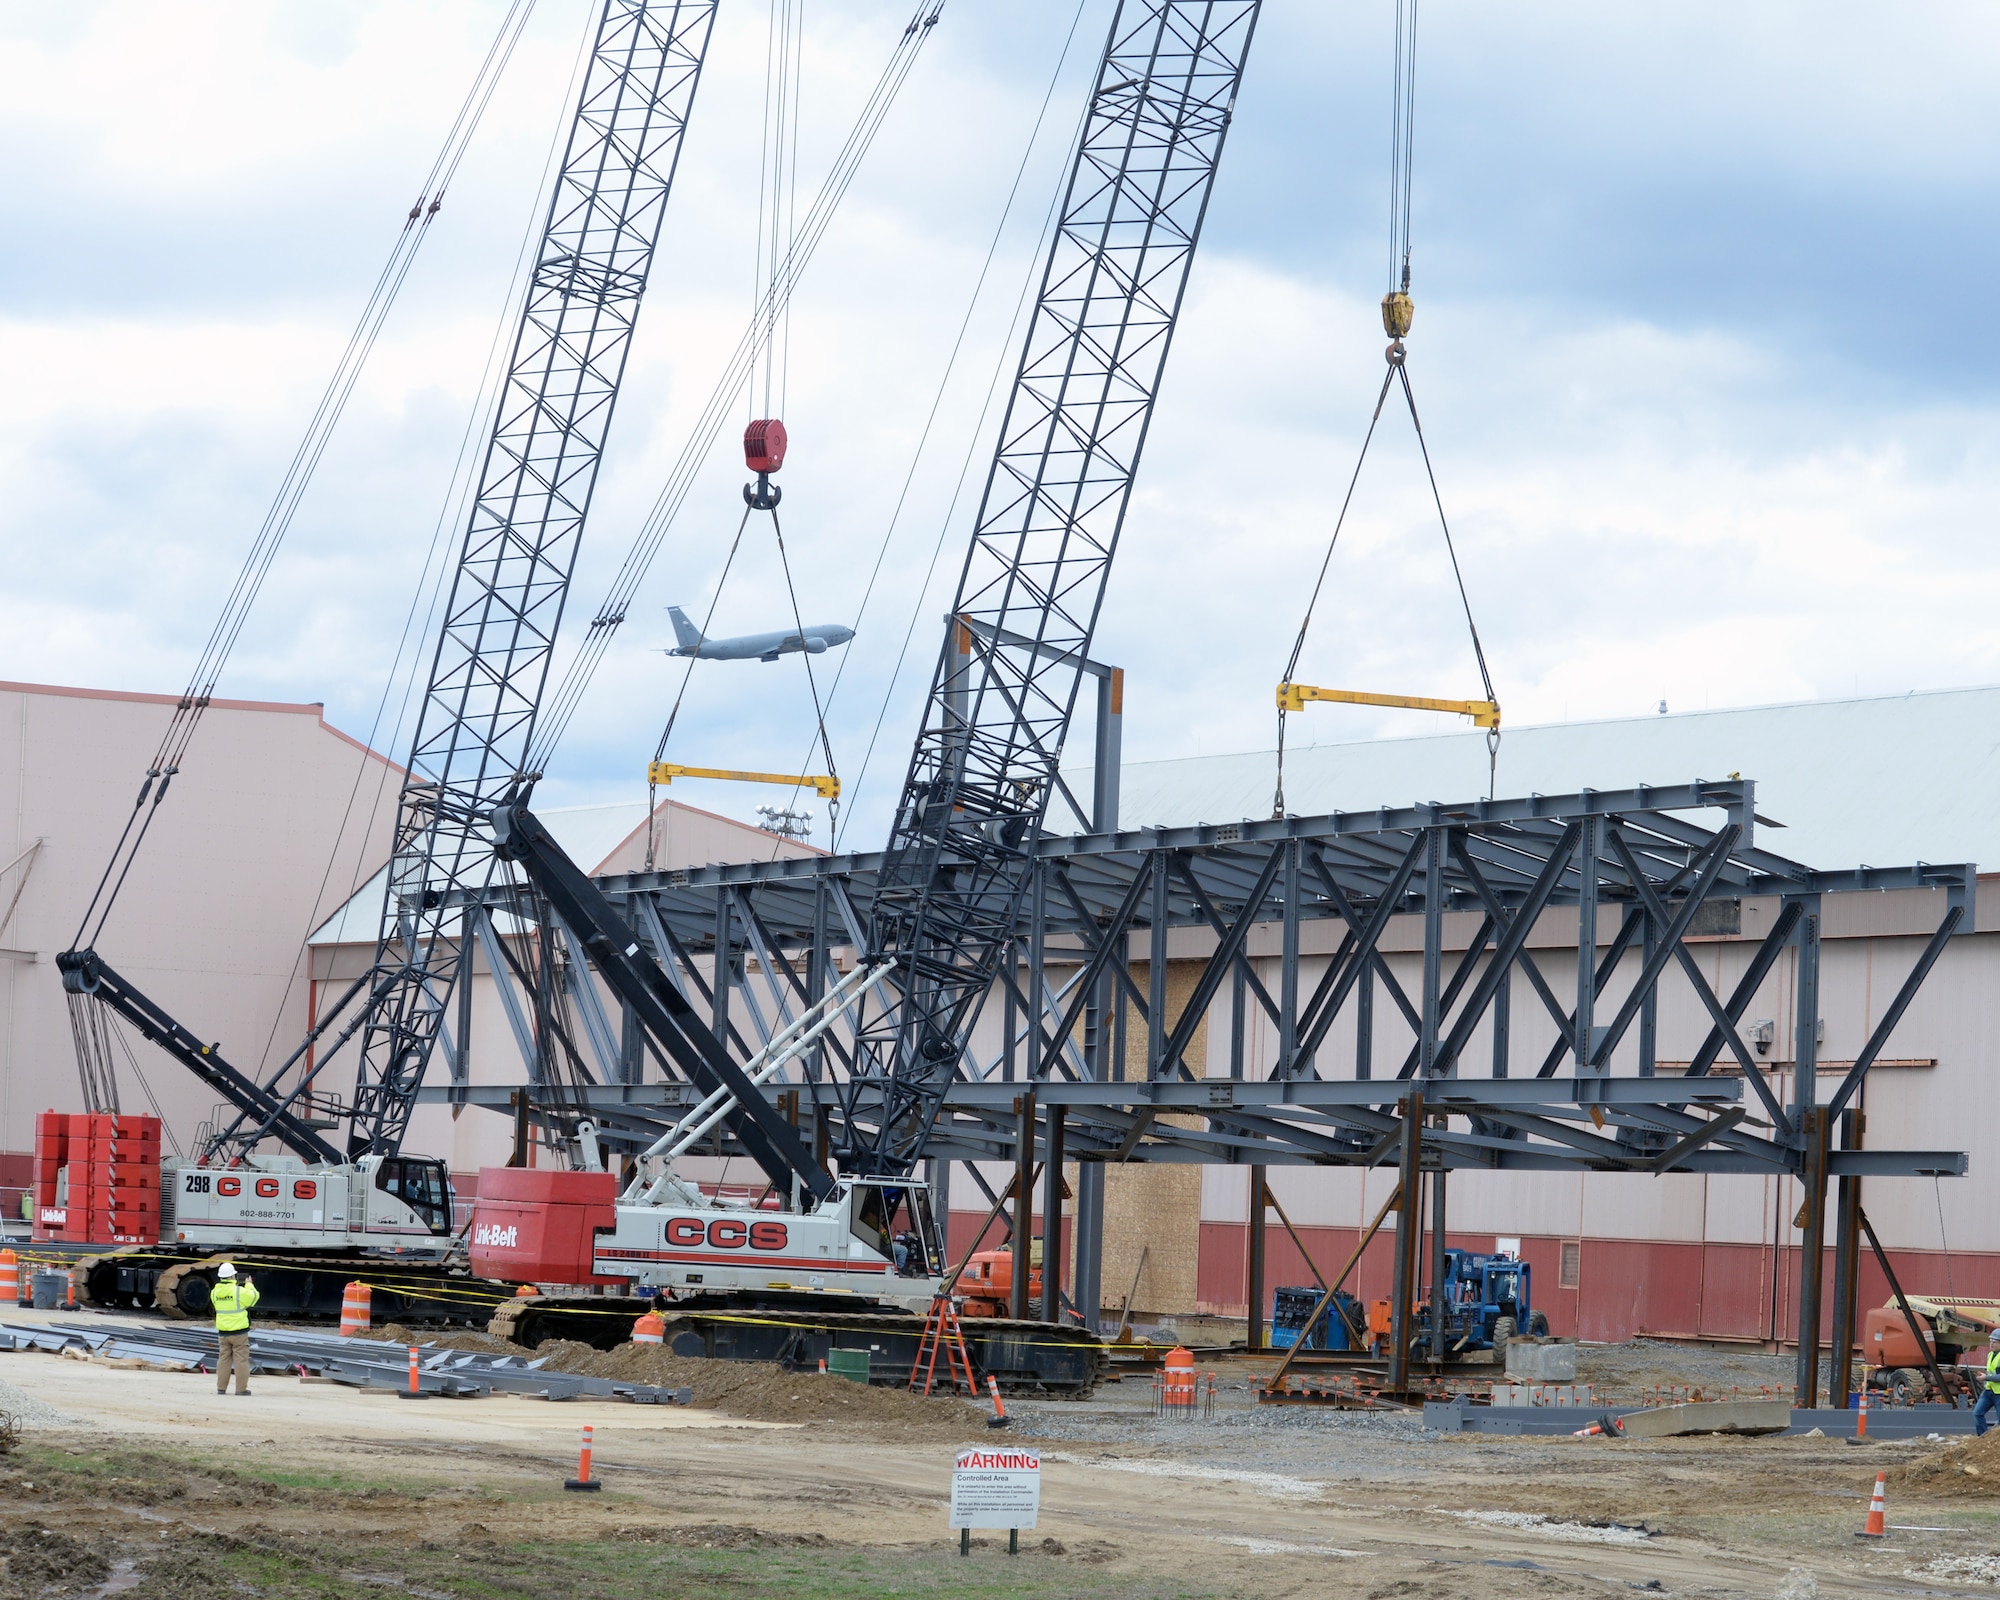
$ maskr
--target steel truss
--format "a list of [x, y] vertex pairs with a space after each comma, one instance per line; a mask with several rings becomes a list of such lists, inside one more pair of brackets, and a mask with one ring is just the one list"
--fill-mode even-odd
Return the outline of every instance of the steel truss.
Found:
[[[1043, 1109], [1064, 1107], [1069, 1160], [1375, 1166], [1393, 1159], [1401, 1101], [1420, 1089], [1428, 1116], [1450, 1120], [1423, 1132], [1427, 1164], [1495, 1170], [1806, 1172], [1819, 1127], [1847, 1107], [1949, 939], [1971, 929], [1975, 869], [1969, 865], [1817, 871], [1755, 846], [1754, 783], [1738, 781], [1043, 839], [994, 992], [1013, 1018], [996, 1055], [963, 1048], [926, 1156], [963, 1160], [1013, 1159], [1013, 1096], [1032, 1084]], [[866, 854], [610, 876], [597, 885], [740, 1060], [824, 989], [833, 966], [863, 948], [885, 857]], [[1816, 1019], [1821, 902], [1828, 894], [1937, 890], [1940, 921], [1861, 1053], [1825, 1106], [1813, 1103], [1818, 1029], [1800, 1021], [1793, 1103], [1779, 1103], [1739, 1025], [1782, 952], [1797, 951], [1801, 1019]], [[834, 1121], [834, 1147], [866, 1148], [896, 1097], [854, 1071], [855, 1018], [791, 1086]], [[1685, 942], [1711, 902], [1774, 897], [1781, 908], [1739, 982], [1725, 995], [1711, 987]], [[604, 1082], [590, 1103], [645, 1135], [682, 1102], [677, 1074], [652, 1084], [603, 1019], [589, 1029]], [[1660, 1076], [1655, 1058], [1658, 986], [1676, 970], [1712, 1018], [1690, 1065]], [[1170, 1029], [1151, 1025], [1164, 1010], [1169, 933], [1204, 929], [1209, 944], [1190, 997]], [[1958, 1151], [1832, 1151], [1831, 1174], [1963, 1172]], [[1229, 1078], [1195, 1076], [1184, 1058], [1223, 985], [1233, 988]], [[1109, 983], [1146, 1037], [1144, 1077], [1127, 1080], [1112, 1026], [1084, 1035], [1091, 998]], [[1573, 911], [1582, 934], [1574, 979], [1553, 984], [1530, 949], [1529, 936], [1556, 910]], [[1378, 1074], [1367, 1019], [1377, 991], [1403, 1014], [1416, 1043]], [[1518, 1060], [1508, 1004], [1525, 990], [1556, 1022], [1557, 1046]], [[1422, 920], [1422, 977], [1412, 993], [1393, 975], [1382, 949], [1385, 932]], [[1276, 1031], [1278, 1056], [1267, 1078], [1246, 1078], [1242, 1037], [1253, 1006]], [[1317, 920], [1341, 928], [1340, 945], [1310, 988], [1301, 977], [1301, 928]], [[1277, 923], [1281, 950], [1275, 995], [1245, 953], [1252, 928]], [[1340, 1022], [1356, 1031], [1355, 1077], [1322, 1075], [1319, 1052]], [[481, 896], [485, 909], [531, 915], [516, 889], [495, 885]], [[1478, 915], [1472, 938], [1446, 938], [1447, 913]], [[1613, 1073], [1613, 1055], [1632, 1039], [1635, 1070]], [[1487, 1019], [1486, 1061], [1471, 1061], [1473, 1038]], [[1629, 983], [1613, 977], [1632, 952], [1640, 969]], [[1728, 820], [1707, 828], [1685, 814], [1717, 811]]]
[[460, 971], [462, 934], [460, 899], [486, 884], [496, 869], [488, 813], [527, 779], [530, 744], [592, 492], [714, 17], [715, 0], [604, 0], [592, 55], [554, 193], [452, 586], [402, 796], [366, 1021], [361, 1037], [349, 1152], [398, 1149]]
[[[869, 947], [899, 964], [886, 1004], [873, 1008], [859, 1038], [843, 1137], [868, 1132], [868, 1144], [841, 1146], [847, 1160], [879, 1172], [906, 1171], [923, 1156], [965, 1034], [999, 967], [1033, 880], [1031, 845], [1047, 813], [1078, 689], [1260, 7], [1260, 0], [1121, 0], [1107, 40], [1004, 422], [887, 851], [874, 871]], [[861, 1116], [861, 1095], [876, 1096], [872, 1115]]]
[[[997, 1052], [961, 1047], [924, 1155], [934, 1160], [1103, 1164], [1142, 1160], [1251, 1167], [1256, 1188], [1271, 1165], [1400, 1168], [1399, 1282], [1416, 1283], [1420, 1189], [1453, 1170], [1764, 1173], [1798, 1178], [1806, 1192], [1800, 1350], [1818, 1351], [1820, 1255], [1831, 1179], [1964, 1173], [1963, 1151], [1862, 1149], [1854, 1099], [1948, 942], [1974, 928], [1975, 868], [1967, 864], [1818, 871], [1756, 846], [1755, 784], [1736, 781], [1041, 839], [991, 988], [1007, 1018]], [[610, 876], [596, 886], [739, 1063], [825, 990], [835, 965], [864, 951], [886, 857], [867, 854]], [[1939, 919], [1860, 1052], [1825, 1103], [1816, 1101], [1821, 910], [1829, 894], [1931, 891]], [[905, 1102], [858, 1064], [869, 1022], [853, 1015], [794, 1074], [763, 1091], [794, 1122], [812, 1121], [815, 1148], [868, 1150]], [[556, 1097], [564, 1115], [586, 1108], [613, 1142], [646, 1143], [705, 1091], [654, 1053], [664, 1071], [651, 1082], [638, 1053], [602, 1019], [589, 1028], [603, 1082]], [[1784, 951], [1795, 952], [1798, 1012], [1789, 1103], [1774, 1094], [1740, 1025]], [[1775, 898], [1779, 910], [1728, 994], [1711, 986], [1689, 948], [1711, 906]], [[1663, 1073], [1656, 1058], [1659, 988], [1676, 972], [1711, 1019], [1691, 1062]], [[1224, 984], [1230, 986], [1229, 1077], [1195, 1075], [1185, 1058]], [[1200, 969], [1182, 1012], [1166, 1027], [1169, 937], [1176, 928], [1198, 933]], [[1509, 1011], [1516, 994], [1532, 995], [1556, 1025], [1555, 1047], [1523, 1056]], [[1372, 1060], [1377, 992], [1400, 1011], [1415, 1042], [1397, 1062]], [[1552, 982], [1530, 941], [1548, 928], [1577, 931], [1574, 975]], [[1246, 1072], [1245, 1029], [1254, 1006], [1279, 1041], [1268, 1075]], [[533, 912], [519, 891], [495, 884], [478, 895], [479, 926]], [[1301, 933], [1315, 921], [1339, 928], [1338, 946], [1308, 987]], [[1385, 935], [1407, 954], [1412, 923], [1421, 929], [1421, 979], [1406, 990], [1385, 959]], [[1276, 994], [1247, 954], [1253, 928], [1278, 925]], [[1321, 1071], [1334, 1027], [1353, 1029], [1352, 1077]], [[459, 1082], [434, 1097], [501, 1107], [515, 1090]], [[1127, 1017], [1144, 1032], [1143, 1073], [1125, 1073]], [[1853, 1229], [1843, 1225], [1836, 1266], [1851, 1302]], [[1453, 912], [1478, 917], [1470, 938], [1446, 930]], [[526, 1027], [516, 1029], [531, 1073], [538, 1056]], [[1094, 1284], [1094, 1263], [1078, 1259], [1077, 1284]], [[1818, 1383], [1801, 1354], [1801, 1394]]]

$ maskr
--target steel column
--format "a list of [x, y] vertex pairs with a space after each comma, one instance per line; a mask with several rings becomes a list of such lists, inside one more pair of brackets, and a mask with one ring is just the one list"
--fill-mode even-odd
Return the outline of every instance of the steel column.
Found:
[[1817, 1406], [1826, 1204], [1830, 1123], [1825, 1112], [1815, 1107], [1802, 1107], [1799, 1112], [1800, 1131], [1807, 1143], [1801, 1178], [1806, 1193], [1800, 1215], [1802, 1244], [1798, 1297], [1796, 1404], [1808, 1410]]
[[[1853, 1391], [1853, 1361], [1856, 1338], [1860, 1233], [1861, 1176], [1844, 1174], [1838, 1180], [1836, 1217], [1835, 1272], [1833, 1318], [1829, 1338], [1831, 1360], [1827, 1402], [1836, 1409], [1847, 1410]], [[1850, 1110], [1840, 1114], [1842, 1150], [1861, 1149], [1865, 1122], [1862, 1111]]]
[[1423, 1098], [1419, 1089], [1405, 1095], [1400, 1109], [1399, 1190], [1396, 1248], [1392, 1290], [1387, 1387], [1392, 1394], [1405, 1394], [1409, 1388], [1409, 1315], [1420, 1272], [1421, 1226], [1420, 1198]]
[[1249, 1201], [1246, 1274], [1247, 1319], [1246, 1348], [1253, 1353], [1267, 1348], [1264, 1306], [1266, 1267], [1266, 1214], [1268, 1207], [1267, 1169], [1259, 1164], [1249, 1168]]
[[1011, 1263], [1010, 1315], [1016, 1320], [1029, 1319], [1030, 1279], [1032, 1268], [1033, 1214], [1033, 1180], [1036, 1134], [1036, 1096], [1030, 1088], [1014, 1099], [1016, 1118], [1013, 1223], [1010, 1239]]
[[1296, 840], [1283, 844], [1281, 949], [1279, 1040], [1277, 1078], [1288, 1079], [1298, 1076], [1301, 1064], [1298, 1059], [1298, 964], [1300, 945], [1300, 847]]
[[1597, 923], [1600, 844], [1604, 828], [1603, 820], [1595, 816], [1583, 819], [1577, 861], [1579, 879], [1578, 902], [1577, 999], [1572, 1024], [1574, 1068], [1579, 1077], [1592, 1071], [1590, 1061], [1594, 1040], [1594, 1002], [1597, 990]]
[[1442, 976], [1443, 873], [1446, 833], [1444, 829], [1434, 827], [1426, 830], [1424, 853], [1424, 904], [1421, 1014], [1416, 1071], [1424, 1078], [1430, 1078], [1437, 1069], [1440, 1028], [1440, 995]]
[[1061, 1312], [1064, 1255], [1062, 1229], [1065, 1180], [1063, 1170], [1064, 1158], [1065, 1107], [1054, 1103], [1045, 1112], [1045, 1158], [1043, 1246], [1043, 1320], [1057, 1324], [1064, 1320]]

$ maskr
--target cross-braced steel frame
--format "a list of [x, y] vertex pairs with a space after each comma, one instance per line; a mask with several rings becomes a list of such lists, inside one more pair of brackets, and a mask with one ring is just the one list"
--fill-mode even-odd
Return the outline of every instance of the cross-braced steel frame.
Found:
[[402, 794], [374, 972], [357, 990], [366, 994], [349, 1144], [351, 1154], [398, 1149], [461, 966], [458, 897], [485, 884], [495, 870], [488, 812], [526, 778], [532, 735], [607, 434], [711, 30], [716, 0], [605, 0], [455, 572]]
[[[1004, 1017], [997, 1046], [961, 1048], [924, 1157], [1013, 1163], [1028, 1150], [1089, 1165], [1139, 1161], [1403, 1168], [1407, 1241], [1417, 1236], [1417, 1176], [1463, 1169], [1778, 1173], [1805, 1183], [1811, 1348], [1817, 1348], [1819, 1250], [1829, 1178], [1963, 1172], [1961, 1151], [1834, 1148], [1832, 1133], [1950, 939], [1973, 928], [1975, 873], [1971, 865], [1817, 871], [1757, 846], [1753, 782], [1728, 781], [1157, 830], [1044, 836], [1033, 845], [1031, 883], [985, 1001]], [[836, 964], [864, 950], [883, 857], [857, 855], [613, 876], [599, 883], [635, 933], [741, 1059], [823, 991]], [[1932, 891], [1938, 921], [1855, 1060], [1824, 1104], [1816, 1100], [1821, 907], [1829, 894]], [[867, 1150], [897, 1105], [855, 1063], [870, 1020], [852, 1015], [793, 1076], [768, 1088], [817, 1124], [820, 1148]], [[694, 1091], [677, 1081], [648, 1082], [642, 1058], [599, 1019], [601, 1085], [582, 1095], [610, 1137], [648, 1142]], [[1784, 952], [1794, 952], [1798, 1018], [1789, 1101], [1773, 1091], [1741, 1024]], [[1734, 986], [1719, 992], [1689, 949], [1708, 907], [1762, 896], [1778, 908]], [[1710, 1021], [1689, 1063], [1663, 1071], [1655, 1055], [1661, 985], [1685, 984]], [[1223, 988], [1231, 990], [1227, 1077], [1194, 1072], [1187, 1057]], [[1192, 929], [1201, 948], [1191, 993], [1168, 1022], [1169, 936]], [[1554, 1046], [1526, 1054], [1510, 1013], [1515, 1000], [1544, 1007], [1555, 1028]], [[1396, 1059], [1374, 1059], [1376, 1004], [1394, 1005], [1414, 1042]], [[1249, 1071], [1244, 1032], [1253, 1014], [1264, 1017], [1277, 1045], [1268, 1073]], [[1309, 983], [1301, 938], [1314, 922], [1339, 930], [1330, 958]], [[1249, 956], [1251, 932], [1277, 924], [1276, 986]], [[1575, 970], [1557, 977], [1544, 968], [1548, 932], [1568, 926]], [[1421, 965], [1407, 988], [1386, 957], [1389, 932]], [[1351, 1073], [1329, 1069], [1334, 1028], [1352, 1029]], [[520, 916], [534, 909], [496, 885], [481, 908]], [[509, 1091], [458, 1085], [458, 1098], [493, 1101]], [[1124, 1031], [1135, 1024], [1145, 1041], [1130, 1072]], [[1445, 927], [1455, 913], [1476, 919], [1469, 937]]]
[[1260, 0], [1120, 0], [1105, 47], [1024, 347], [888, 847], [876, 869], [868, 946], [898, 963], [885, 1005], [874, 1010], [859, 1039], [844, 1137], [868, 1131], [869, 1143], [843, 1147], [848, 1158], [882, 1172], [906, 1172], [924, 1154], [971, 1016], [993, 982], [1033, 879], [1031, 844], [1046, 817], [1073, 708], [1260, 8]]

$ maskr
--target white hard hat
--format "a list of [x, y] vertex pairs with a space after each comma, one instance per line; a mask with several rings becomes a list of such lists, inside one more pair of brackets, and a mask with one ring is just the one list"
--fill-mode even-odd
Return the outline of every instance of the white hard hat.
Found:
[[1989, 1333], [1989, 1343], [2000, 1344], [2000, 1327], [1997, 1327]]
[[236, 1270], [233, 1264], [225, 1261], [218, 1269], [218, 1277], [222, 1279], [233, 1279], [236, 1275]]

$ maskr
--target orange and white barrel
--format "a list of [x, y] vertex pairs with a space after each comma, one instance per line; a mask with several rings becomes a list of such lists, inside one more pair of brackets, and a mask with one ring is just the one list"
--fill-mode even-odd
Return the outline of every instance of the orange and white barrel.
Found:
[[20, 1297], [19, 1269], [17, 1253], [10, 1249], [0, 1250], [0, 1304], [18, 1305]]
[[636, 1320], [632, 1335], [632, 1342], [636, 1344], [653, 1345], [663, 1345], [665, 1321], [657, 1312], [648, 1311]]
[[339, 1330], [340, 1337], [351, 1337], [364, 1334], [369, 1330], [371, 1315], [371, 1288], [366, 1283], [355, 1281], [347, 1283], [344, 1290]]
[[1197, 1383], [1192, 1353], [1184, 1347], [1175, 1347], [1165, 1358], [1163, 1366], [1161, 1403], [1166, 1408], [1190, 1409], [1195, 1405]]

